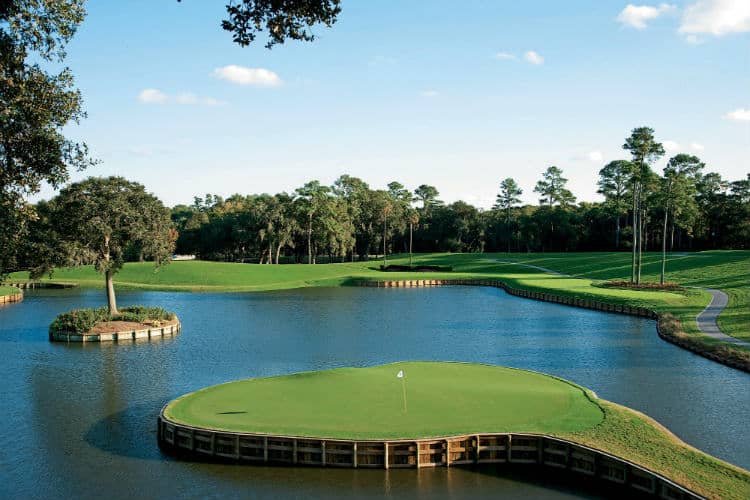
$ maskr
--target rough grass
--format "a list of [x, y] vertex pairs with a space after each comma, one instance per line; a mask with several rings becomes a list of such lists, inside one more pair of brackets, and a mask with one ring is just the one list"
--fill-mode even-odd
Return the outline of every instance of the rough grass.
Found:
[[[425, 362], [402, 362], [367, 368], [346, 368], [232, 382], [208, 388], [179, 398], [167, 407], [166, 414], [170, 419], [190, 425], [217, 429], [270, 434], [333, 438], [370, 439], [426, 438], [461, 434], [504, 431], [548, 433], [581, 431], [599, 424], [603, 417], [601, 409], [589, 399], [585, 391], [574, 384], [541, 374], [522, 370], [477, 364]], [[396, 378], [399, 370], [404, 370], [407, 405], [404, 409], [402, 379]]]
[[8, 286], [4, 286], [0, 285], [0, 296], [12, 295], [15, 294], [20, 293], [20, 289], [19, 289], [15, 287]]

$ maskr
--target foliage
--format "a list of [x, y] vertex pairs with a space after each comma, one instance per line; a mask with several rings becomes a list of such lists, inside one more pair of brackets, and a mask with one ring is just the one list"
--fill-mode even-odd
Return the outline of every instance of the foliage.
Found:
[[556, 166], [552, 166], [547, 168], [543, 175], [543, 179], [537, 182], [534, 191], [541, 195], [540, 204], [547, 204], [550, 206], [559, 205], [564, 207], [575, 203], [576, 199], [572, 192], [564, 187], [567, 183], [567, 179], [562, 177], [562, 170]]
[[80, 92], [75, 88], [72, 73], [66, 68], [51, 71], [42, 66], [44, 62], [54, 69], [64, 60], [66, 43], [71, 39], [84, 16], [83, 0], [19, 0], [0, 3], [0, 111], [0, 277], [18, 265], [16, 258], [28, 232], [28, 224], [36, 218], [34, 208], [27, 203], [26, 197], [38, 192], [44, 182], [56, 187], [67, 181], [69, 169], [83, 169], [92, 163], [88, 157], [86, 145], [69, 140], [63, 135], [63, 128], [70, 123], [76, 123], [84, 117]]
[[124, 321], [142, 323], [149, 321], [169, 321], [175, 319], [175, 315], [159, 307], [131, 306], [120, 309], [119, 314], [111, 315], [107, 306], [93, 309], [79, 309], [66, 312], [57, 316], [50, 326], [50, 332], [81, 333], [89, 332], [99, 323], [111, 321]]
[[289, 0], [281, 2], [274, 0], [240, 0], [229, 3], [226, 7], [228, 18], [222, 22], [222, 28], [232, 33], [233, 41], [241, 46], [246, 46], [253, 42], [259, 33], [265, 32], [269, 38], [265, 46], [270, 49], [276, 44], [283, 44], [287, 39], [307, 41], [313, 41], [315, 37], [309, 28], [317, 24], [323, 24], [328, 27], [332, 26], [336, 21], [338, 15], [341, 11], [340, 0]]

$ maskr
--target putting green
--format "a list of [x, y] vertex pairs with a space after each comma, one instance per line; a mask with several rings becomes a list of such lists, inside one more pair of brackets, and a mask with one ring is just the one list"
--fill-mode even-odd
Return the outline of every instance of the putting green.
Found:
[[[401, 362], [366, 368], [346, 368], [232, 382], [210, 387], [181, 397], [169, 403], [164, 412], [166, 418], [180, 424], [227, 431], [310, 437], [352, 439], [412, 439], [478, 433], [509, 432], [561, 433], [581, 431], [595, 426], [603, 420], [603, 411], [582, 388], [566, 381], [538, 373], [503, 367], [453, 362]], [[406, 405], [404, 409], [402, 380], [396, 376], [401, 369], [405, 373]]]

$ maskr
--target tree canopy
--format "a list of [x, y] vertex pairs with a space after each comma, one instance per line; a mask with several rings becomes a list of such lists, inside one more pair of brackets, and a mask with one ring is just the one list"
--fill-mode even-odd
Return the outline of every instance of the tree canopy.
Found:
[[40, 263], [33, 274], [38, 275], [52, 271], [50, 265], [61, 266], [73, 266], [92, 263], [98, 271], [105, 275], [108, 292], [108, 302], [111, 314], [117, 314], [112, 278], [123, 266], [128, 250], [134, 251], [143, 257], [154, 261], [157, 266], [167, 263], [173, 250], [177, 235], [172, 226], [169, 211], [158, 198], [146, 192], [143, 185], [118, 177], [90, 178], [67, 186], [47, 204], [46, 211], [49, 227], [46, 233], [53, 257]]
[[86, 145], [70, 140], [63, 135], [63, 127], [84, 117], [80, 92], [75, 88], [72, 73], [66, 68], [54, 71], [44, 68], [43, 63], [53, 66], [62, 62], [65, 56], [65, 47], [84, 18], [83, 0], [19, 0], [12, 2], [0, 2], [0, 107], [0, 277], [16, 266], [16, 256], [27, 232], [29, 222], [36, 216], [34, 210], [26, 201], [27, 196], [38, 192], [44, 183], [57, 187], [67, 180], [70, 169], [82, 169], [91, 164]]

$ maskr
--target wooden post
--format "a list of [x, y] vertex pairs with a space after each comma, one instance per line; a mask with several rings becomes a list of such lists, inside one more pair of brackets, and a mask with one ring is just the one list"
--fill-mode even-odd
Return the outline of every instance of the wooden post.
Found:
[[297, 439], [292, 439], [293, 447], [292, 454], [292, 463], [295, 464], [297, 463]]
[[325, 466], [326, 464], [326, 443], [325, 441], [321, 441], [321, 455], [322, 465]]
[[450, 467], [451, 458], [450, 449], [450, 442], [446, 438], [445, 443], [446, 463], [446, 467]]
[[236, 435], [235, 438], [235, 443], [236, 451], [235, 456], [238, 461], [240, 458], [240, 439], [239, 435]]
[[476, 439], [475, 444], [475, 458], [474, 460], [475, 464], [479, 464], [479, 458], [480, 452], [479, 454], [480, 446], [480, 436], [476, 434], [475, 439]]
[[512, 435], [508, 433], [507, 440], [506, 450], [507, 456], [507, 462], [510, 463], [512, 462], [512, 454], [511, 450], [512, 444]]
[[268, 462], [268, 437], [264, 435], [263, 442], [264, 462]]
[[353, 468], [357, 468], [357, 442], [354, 442], [353, 445], [353, 461], [352, 459]]
[[420, 466], [420, 443], [417, 441], [415, 441], [416, 453], [416, 466], [419, 470]]
[[389, 465], [388, 448], [388, 442], [384, 442], [384, 467], [385, 469], [389, 469]]

